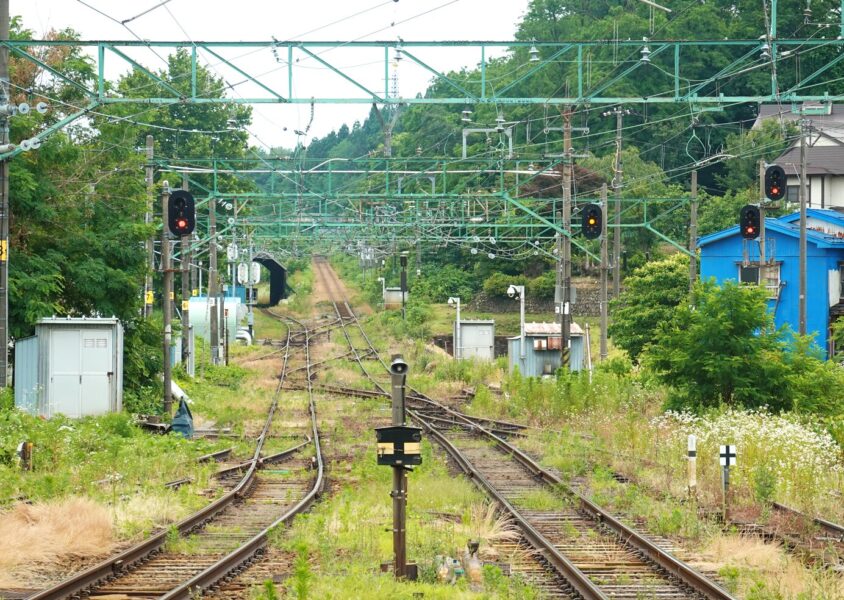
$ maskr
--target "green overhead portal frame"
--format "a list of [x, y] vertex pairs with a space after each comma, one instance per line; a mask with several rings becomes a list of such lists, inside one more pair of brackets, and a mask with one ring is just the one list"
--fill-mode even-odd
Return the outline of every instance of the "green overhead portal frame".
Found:
[[[604, 40], [553, 42], [535, 41], [262, 41], [242, 42], [10, 40], [3, 43], [14, 57], [32, 63], [53, 78], [82, 92], [77, 105], [53, 106], [57, 119], [34, 136], [39, 140], [104, 106], [124, 104], [155, 106], [203, 104], [370, 104], [386, 106], [409, 105], [543, 105], [564, 106], [685, 104], [692, 111], [718, 110], [739, 104], [834, 102], [844, 93], [838, 77], [828, 79], [844, 58], [844, 39], [777, 39], [774, 24], [766, 40]], [[403, 173], [398, 165], [388, 163], [366, 174], [384, 183], [368, 197], [319, 184], [295, 189], [260, 189], [261, 202], [253, 197], [248, 217], [256, 230], [296, 236], [322, 222], [329, 228], [355, 230], [350, 220], [356, 202], [371, 208], [411, 202], [412, 208], [393, 220], [381, 218], [368, 231], [395, 230], [386, 235], [416, 239], [455, 227], [470, 241], [485, 227], [495, 226], [505, 240], [509, 232], [520, 239], [549, 239], [556, 234], [572, 237], [558, 221], [556, 205], [522, 197], [514, 174], [524, 166], [493, 161], [492, 166], [476, 167], [478, 176], [498, 174], [497, 183], [484, 194], [449, 185], [449, 167], [440, 164]], [[94, 64], [95, 77], [81, 81], [37, 58], [45, 48], [64, 47], [83, 48]], [[649, 209], [656, 201], [627, 201], [625, 226], [642, 227], [677, 246], [653, 224], [677, 211]], [[401, 96], [390, 84], [400, 59], [402, 77], [416, 69], [437, 87], [437, 94]], [[190, 58], [190, 72], [176, 81], [147, 66], [155, 54], [184, 50]], [[508, 85], [497, 86], [489, 72], [490, 56], [504, 52], [526, 57]], [[228, 97], [208, 97], [197, 85], [199, 69], [211, 65], [236, 93]], [[526, 96], [521, 93], [533, 77], [559, 78], [563, 72], [570, 85], [559, 85], [551, 95]], [[109, 82], [128, 70], [143, 74], [150, 81], [149, 89], [118, 92]], [[494, 215], [483, 221], [465, 211], [480, 197], [498, 207]], [[478, 64], [477, 71], [452, 71], [456, 52], [466, 53], [465, 64]], [[402, 178], [434, 180], [428, 192], [417, 182], [412, 189], [399, 187]], [[422, 215], [422, 203], [437, 205], [436, 218]], [[296, 166], [291, 181], [312, 169]], [[22, 151], [18, 148], [0, 156], [7, 159]], [[221, 195], [217, 189], [204, 190], [209, 197]], [[799, 70], [784, 67], [799, 59]], [[711, 65], [711, 73], [701, 73], [701, 65]], [[217, 173], [223, 163], [216, 162], [210, 168]], [[338, 205], [348, 207], [349, 213], [337, 212]]]
[[[844, 39], [773, 39], [773, 55], [780, 62], [801, 56], [803, 79], [778, 91], [770, 82], [751, 77], [756, 70], [770, 68], [771, 59], [761, 60], [761, 40], [658, 40], [636, 41], [605, 40], [558, 42], [480, 41], [262, 41], [242, 42], [13, 40], [2, 43], [16, 56], [32, 62], [86, 94], [91, 101], [104, 105], [141, 102], [146, 104], [215, 103], [264, 104], [268, 103], [315, 104], [373, 103], [384, 104], [463, 104], [468, 103], [569, 105], [586, 104], [661, 104], [670, 103], [715, 104], [829, 100], [829, 94], [810, 84], [835, 61]], [[42, 62], [32, 50], [63, 46], [87, 49], [96, 64], [96, 81], [80, 82]], [[452, 91], [453, 95], [441, 97], [395, 96], [389, 87], [396, 58], [423, 72]], [[572, 67], [575, 74], [568, 95], [525, 97], [518, 94], [518, 84], [560, 63]], [[487, 77], [488, 54], [492, 51], [518, 51], [535, 46], [539, 52], [538, 61], [527, 61], [511, 83], [496, 90]], [[151, 58], [150, 51], [175, 51], [181, 48], [191, 53], [191, 79], [188, 85], [163, 79], [143, 62]], [[120, 95], [107, 86], [107, 72], [124, 72], [126, 68], [137, 69], [159, 84], [162, 95], [155, 97]], [[213, 98], [203, 96], [196, 83], [197, 68], [208, 63], [245, 91], [236, 98]], [[623, 58], [618, 60], [617, 73], [593, 86], [587, 73], [595, 58], [609, 49]], [[641, 69], [658, 69], [664, 75], [665, 92], [656, 95], [631, 93]], [[453, 63], [453, 52], [462, 49], [480, 65], [478, 78], [447, 71], [436, 63]], [[733, 92], [718, 89], [725, 76], [741, 75]], [[708, 60], [720, 70], [700, 81], [700, 65]], [[249, 71], [263, 60], [273, 67], [258, 74]], [[342, 90], [342, 95], [325, 95], [325, 90]], [[318, 67], [319, 78], [308, 76]], [[616, 84], [625, 82], [623, 94]]]

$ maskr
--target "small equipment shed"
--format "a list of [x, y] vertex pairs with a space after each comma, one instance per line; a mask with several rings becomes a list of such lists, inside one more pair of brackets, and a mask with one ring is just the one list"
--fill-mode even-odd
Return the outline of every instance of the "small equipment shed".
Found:
[[[521, 374], [528, 377], [539, 377], [545, 375], [553, 375], [561, 363], [560, 351], [561, 347], [561, 328], [559, 323], [525, 323], [525, 332], [524, 349], [521, 348], [521, 337], [517, 336], [508, 338], [509, 371], [512, 372], [517, 365]], [[583, 367], [585, 352], [583, 329], [573, 321], [570, 325], [570, 371], [580, 371]]]
[[123, 377], [123, 326], [117, 318], [53, 318], [42, 319], [36, 324], [34, 336], [16, 342], [15, 380], [15, 403], [21, 410], [47, 418], [60, 414], [75, 418], [120, 411], [122, 407]]
[[495, 320], [465, 320], [461, 319], [459, 336], [457, 330], [457, 322], [455, 321], [453, 334], [454, 346], [454, 354], [455, 358], [468, 359], [473, 358], [490, 361], [494, 359], [495, 325]]
[[383, 294], [385, 309], [392, 310], [402, 309], [402, 297], [404, 294], [404, 302], [407, 303], [408, 297], [408, 293], [406, 290], [403, 295], [400, 287], [385, 287]]

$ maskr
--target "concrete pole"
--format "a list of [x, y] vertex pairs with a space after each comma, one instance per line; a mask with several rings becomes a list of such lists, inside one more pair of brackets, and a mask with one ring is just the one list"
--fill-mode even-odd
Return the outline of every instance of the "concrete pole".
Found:
[[[190, 345], [190, 316], [189, 311], [191, 291], [190, 290], [190, 278], [191, 246], [190, 235], [182, 235], [181, 240], [181, 299], [182, 303], [181, 308], [181, 334], [182, 346], [181, 353], [182, 363], [186, 370], [190, 357], [191, 350]], [[189, 192], [189, 182], [188, 177], [185, 173], [182, 180], [182, 189]]]
[[[7, 160], [0, 160], [0, 388], [5, 388], [9, 383], [10, 370], [8, 349], [9, 339], [8, 296], [9, 282], [9, 241], [10, 237], [9, 228], [10, 214], [9, 191], [9, 166]], [[9, 57], [8, 47], [0, 45], [0, 104], [9, 104], [10, 98], [8, 61]], [[9, 0], [0, 0], [0, 40], [9, 41], [10, 35]], [[0, 145], [9, 145], [9, 118], [7, 114], [0, 121]]]
[[698, 192], [697, 171], [693, 170], [691, 176], [691, 191], [690, 214], [689, 239], [690, 262], [689, 275], [689, 292], [692, 296], [697, 278], [697, 253], [696, 248], [697, 238]]
[[211, 353], [211, 360], [212, 364], [219, 364], [219, 347], [220, 343], [219, 332], [219, 309], [217, 305], [219, 301], [217, 290], [217, 247], [216, 224], [216, 200], [213, 196], [209, 201], [209, 253], [208, 286], [207, 296], [209, 303], [213, 302], [214, 304], [210, 306], [210, 320], [209, 324]]
[[806, 214], [809, 191], [808, 190], [806, 146], [807, 142], [808, 123], [805, 119], [801, 121], [801, 144], [800, 151], [801, 169], [799, 193], [800, 209], [799, 269], [798, 324], [798, 334], [805, 335], [807, 330], [806, 317], [807, 257], [807, 218]]
[[[145, 217], [145, 224], [149, 226], [153, 223], [154, 185], [154, 167], [153, 163], [154, 149], [154, 140], [152, 135], [146, 135], [146, 177], [147, 203]], [[154, 233], [147, 239], [145, 243], [146, 247], [148, 266], [144, 289], [144, 315], [147, 319], [151, 316], [153, 308], [153, 302], [151, 296], [153, 289], [153, 273], [155, 269], [154, 246]]]
[[164, 327], [163, 355], [164, 359], [163, 366], [164, 388], [164, 414], [170, 416], [172, 407], [172, 392], [171, 388], [172, 378], [172, 370], [170, 353], [172, 338], [171, 303], [171, 295], [173, 291], [173, 273], [170, 262], [170, 245], [167, 219], [169, 198], [170, 196], [168, 184], [165, 180], [161, 197], [162, 215], [161, 256], [161, 267], [163, 275], [163, 282], [162, 307]]
[[572, 194], [572, 166], [573, 157], [571, 137], [572, 133], [571, 116], [571, 109], [567, 106], [564, 112], [564, 138], [563, 197], [562, 226], [566, 234], [563, 238], [562, 277], [563, 293], [560, 319], [561, 327], [561, 369], [570, 369], [570, 353], [569, 349], [570, 331], [571, 279], [571, 216]]
[[615, 111], [616, 117], [616, 150], [614, 175], [613, 184], [615, 199], [614, 224], [613, 263], [613, 297], [617, 298], [620, 293], [621, 265], [621, 246], [622, 242], [621, 231], [621, 196], [623, 172], [622, 155], [622, 124], [623, 112], [620, 107]]
[[765, 165], [764, 160], [759, 160], [760, 196], [760, 200], [759, 204], [760, 212], [759, 258], [760, 266], [760, 283], [767, 286], [766, 244], [765, 202], [766, 197], [765, 193], [764, 184]]
[[608, 247], [609, 240], [607, 235], [608, 229], [607, 219], [608, 211], [607, 185], [603, 183], [601, 191], [602, 223], [601, 242], [600, 256], [601, 260], [600, 275], [600, 359], [602, 362], [607, 360], [608, 354], [607, 331], [608, 327]]

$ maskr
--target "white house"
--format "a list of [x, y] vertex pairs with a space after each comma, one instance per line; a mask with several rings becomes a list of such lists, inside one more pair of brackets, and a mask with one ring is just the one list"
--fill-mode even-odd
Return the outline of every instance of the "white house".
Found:
[[[798, 124], [800, 119], [804, 118], [810, 120], [810, 129], [806, 151], [807, 161], [807, 176], [809, 180], [809, 189], [808, 208], [829, 208], [844, 210], [844, 105], [825, 103], [803, 103], [805, 104], [761, 105], [753, 128], [758, 128], [765, 119], [780, 119]], [[800, 164], [801, 140], [798, 138], [793, 145], [774, 161], [785, 169], [787, 176], [786, 201], [798, 203]]]

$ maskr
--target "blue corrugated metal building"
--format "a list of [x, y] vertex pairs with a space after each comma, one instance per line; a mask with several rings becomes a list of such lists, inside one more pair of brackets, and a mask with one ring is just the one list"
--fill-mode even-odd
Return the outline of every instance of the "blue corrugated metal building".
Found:
[[[769, 306], [774, 314], [776, 326], [788, 325], [794, 331], [798, 330], [799, 254], [799, 212], [776, 218], [766, 218], [766, 265], [760, 265], [760, 248], [758, 240], [743, 240], [737, 226], [700, 238], [698, 243], [701, 253], [701, 276], [703, 280], [713, 278], [720, 283], [729, 279], [766, 286], [769, 291]], [[836, 211], [820, 209], [807, 209], [807, 334], [815, 334], [815, 343], [826, 352], [832, 352], [830, 326], [844, 311], [842, 287], [844, 262], [844, 215]]]
[[[517, 365], [521, 374], [530, 377], [537, 377], [554, 374], [560, 366], [561, 330], [559, 323], [525, 323], [525, 332], [524, 358], [521, 357], [521, 340], [520, 336], [508, 338], [509, 372], [513, 372]], [[583, 331], [575, 322], [570, 324], [570, 370], [574, 372], [579, 371], [583, 368], [585, 347]]]

